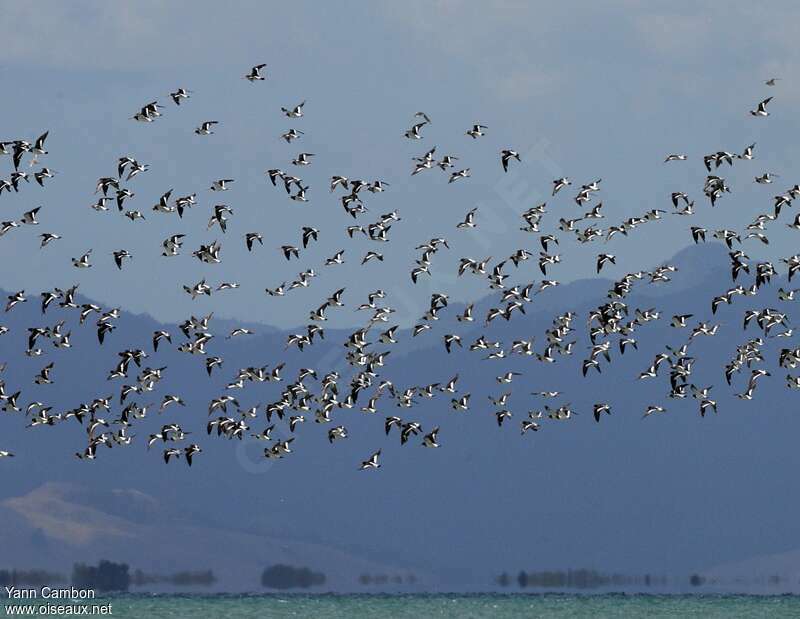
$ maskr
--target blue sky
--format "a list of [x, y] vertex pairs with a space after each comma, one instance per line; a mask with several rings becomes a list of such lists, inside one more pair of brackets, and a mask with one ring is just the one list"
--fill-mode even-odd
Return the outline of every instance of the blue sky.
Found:
[[[565, 8], [522, 2], [427, 2], [388, 3], [53, 2], [4, 5], [5, 28], [0, 74], [6, 87], [0, 140], [35, 137], [49, 129], [47, 165], [59, 173], [43, 190], [34, 183], [0, 197], [0, 222], [40, 205], [41, 226], [17, 229], [0, 238], [0, 289], [28, 292], [80, 283], [80, 292], [102, 303], [172, 321], [213, 311], [219, 316], [286, 327], [307, 324], [307, 312], [341, 286], [348, 311], [330, 312], [332, 328], [365, 323], [365, 312], [349, 311], [375, 288], [385, 288], [399, 324], [413, 324], [427, 308], [433, 290], [467, 302], [487, 295], [486, 279], [455, 275], [460, 256], [500, 260], [520, 247], [538, 253], [538, 236], [521, 233], [519, 213], [544, 200], [549, 204], [542, 232], [585, 211], [574, 204], [575, 186], [551, 198], [552, 179], [567, 174], [578, 185], [601, 178], [602, 228], [656, 208], [670, 210], [670, 192], [683, 189], [696, 201], [696, 217], [667, 216], [608, 243], [562, 243], [563, 262], [547, 276], [565, 282], [595, 276], [595, 255], [605, 251], [618, 256], [602, 273], [609, 278], [662, 264], [691, 243], [689, 225], [742, 230], [759, 213], [772, 211], [772, 197], [796, 183], [799, 89], [793, 81], [800, 59], [794, 36], [800, 6], [776, 2], [767, 10], [747, 3], [572, 3]], [[317, 352], [280, 352], [286, 335], [222, 342], [227, 366], [208, 380], [201, 362], [161, 347], [170, 368], [167, 389], [185, 390], [209, 464], [164, 472], [162, 461], [140, 449], [141, 468], [114, 450], [93, 481], [108, 488], [145, 487], [214, 523], [264, 527], [304, 539], [328, 539], [331, 530], [342, 545], [451, 567], [485, 559], [490, 568], [521, 569], [533, 555], [542, 567], [593, 566], [638, 569], [693, 569], [794, 547], [796, 500], [777, 471], [795, 469], [798, 418], [782, 410], [789, 391], [747, 404], [728, 391], [718, 370], [734, 352], [744, 299], [714, 315], [723, 336], [699, 343], [697, 385], [717, 384], [721, 414], [698, 420], [693, 400], [666, 418], [640, 419], [652, 396], [651, 383], [636, 381], [642, 360], [684, 337], [663, 322], [641, 338], [642, 350], [626, 352], [619, 373], [590, 374], [572, 402], [580, 412], [575, 432], [552, 428], [534, 437], [507, 426], [499, 433], [479, 391], [498, 385], [476, 352], [458, 370], [474, 395], [476, 414], [443, 417], [442, 436], [448, 448], [403, 459], [388, 445], [381, 476], [362, 475], [356, 464], [386, 438], [381, 420], [349, 422], [354, 435], [321, 466], [314, 450], [330, 447], [320, 425], [306, 423], [310, 438], [274, 477], [255, 477], [228, 443], [204, 439], [205, 402], [221, 390], [235, 368], [287, 359], [290, 365], [335, 367], [341, 347], [332, 333]], [[708, 301], [730, 285], [718, 247], [687, 252], [671, 286], [637, 291], [630, 308], [658, 306], [665, 316], [684, 311], [708, 318]], [[106, 395], [105, 375], [118, 348], [143, 346], [156, 324], [130, 320], [97, 355], [81, 353], [66, 365], [47, 401], [77, 405], [79, 378]], [[384, 194], [366, 196], [366, 224], [395, 209], [403, 219], [393, 225], [388, 247], [345, 236], [351, 222], [327, 187], [332, 174], [392, 183]], [[438, 339], [450, 316], [437, 332], [393, 353], [391, 377], [398, 385], [447, 380], [456, 371]], [[34, 459], [16, 458], [27, 474], [12, 476], [6, 494], [27, 492], [40, 480], [86, 480], [84, 464], [63, 451], [71, 465], [53, 467], [50, 455], [65, 435], [47, 432], [30, 447]], [[91, 210], [97, 178], [114, 174], [123, 154], [152, 167], [127, 185], [137, 194], [125, 205], [145, 212], [145, 223]], [[757, 159], [719, 168], [732, 190], [713, 211], [702, 195], [704, 153], [741, 150], [755, 141]], [[268, 167], [295, 171], [289, 162], [301, 151], [315, 153], [315, 162], [299, 173], [311, 186], [308, 204], [295, 204], [263, 176]], [[769, 230], [770, 246], [751, 240], [742, 245], [755, 262], [796, 253], [798, 232], [785, 226], [796, 214], [789, 208]], [[538, 297], [522, 323], [492, 323], [499, 338], [539, 337], [556, 313], [553, 302]], [[411, 177], [412, 158], [435, 146], [472, 170], [471, 178], [452, 184], [437, 170]], [[528, 376], [535, 387], [573, 390], [581, 354], [563, 365], [539, 364]], [[435, 254], [431, 277], [414, 287], [408, 277], [420, 243], [445, 236], [453, 249]], [[595, 285], [552, 291], [561, 311], [579, 307], [579, 323], [608, 287]], [[150, 210], [168, 188], [175, 196], [198, 193], [198, 206], [181, 219]], [[241, 289], [193, 302], [180, 288], [201, 279], [239, 281]], [[308, 288], [277, 299], [263, 293], [309, 267], [322, 274]], [[278, 247], [300, 242], [300, 228], [311, 224], [321, 230], [319, 242], [287, 264]], [[224, 201], [233, 209], [228, 234], [206, 228], [213, 205]], [[21, 338], [40, 310], [31, 302], [5, 318]], [[202, 265], [190, 252], [216, 239], [222, 243], [222, 265]], [[24, 357], [4, 374], [9, 385], [29, 379], [41, 359]], [[164, 116], [152, 124], [134, 123], [129, 116], [153, 99], [164, 104]], [[161, 240], [174, 233], [187, 234], [181, 257], [161, 258]], [[433, 118], [419, 142], [402, 138], [418, 110]], [[596, 425], [589, 414], [592, 401], [614, 400], [615, 416]], [[508, 146], [522, 153], [523, 162], [504, 175], [497, 153]], [[543, 279], [533, 260], [511, 272], [515, 283]], [[267, 63], [267, 81], [251, 85], [241, 77], [261, 61]], [[514, 402], [515, 426], [539, 400], [526, 395]], [[771, 94], [770, 118], [752, 118], [747, 111]], [[120, 274], [110, 253], [123, 247], [135, 255]], [[476, 231], [455, 230], [467, 211], [478, 206]], [[222, 176], [236, 179], [230, 191], [216, 196], [207, 187]], [[264, 234], [264, 244], [247, 253], [242, 236], [251, 230]], [[69, 261], [92, 247], [92, 269], [76, 270]], [[179, 109], [167, 98], [179, 86], [195, 92]], [[279, 110], [307, 100], [303, 119], [289, 120]], [[192, 130], [204, 120], [219, 120], [213, 136], [196, 136]], [[476, 121], [488, 126], [486, 137], [472, 141], [464, 132]], [[36, 235], [47, 230], [64, 236], [41, 251]], [[348, 264], [327, 269], [320, 264], [342, 248]], [[765, 171], [782, 175], [772, 186], [756, 185], [752, 179]], [[306, 134], [290, 146], [278, 137], [291, 126]], [[359, 266], [367, 250], [383, 251], [386, 261]], [[434, 422], [438, 401], [421, 410], [426, 430]], [[687, 153], [690, 161], [664, 164], [667, 153]], [[94, 346], [94, 331], [82, 328], [75, 337]], [[787, 341], [769, 338], [767, 360]], [[486, 527], [494, 513], [508, 519], [505, 527]], [[481, 326], [463, 325], [465, 347]], [[0, 158], [0, 178], [11, 170], [9, 158]], [[264, 385], [264, 403], [280, 385]], [[328, 527], [320, 529], [319, 513], [330, 513]], [[773, 89], [763, 83], [770, 77], [782, 78]], [[382, 511], [362, 510], [365, 499]]]
[[[16, 195], [2, 195], [3, 220], [42, 204], [41, 227], [14, 231], [0, 242], [3, 288], [33, 291], [80, 282], [82, 292], [98, 301], [172, 321], [213, 309], [220, 316], [284, 326], [305, 323], [306, 312], [338, 287], [349, 286], [348, 303], [361, 303], [368, 290], [386, 288], [400, 323], [409, 324], [423, 312], [432, 291], [449, 292], [454, 299], [473, 300], [485, 295], [484, 281], [454, 277], [460, 256], [501, 258], [520, 248], [538, 251], [537, 238], [518, 231], [520, 213], [541, 200], [549, 203], [545, 232], [561, 217], [578, 217], [571, 193], [549, 198], [552, 179], [564, 174], [579, 184], [603, 177], [604, 227], [653, 208], [668, 208], [670, 191], [684, 190], [697, 200], [699, 214], [690, 222], [678, 217], [637, 229], [625, 241], [564, 247], [565, 260], [551, 276], [564, 282], [593, 275], [594, 257], [600, 250], [618, 254], [618, 267], [606, 269], [610, 277], [661, 263], [690, 242], [688, 225], [720, 226], [741, 228], [770, 207], [772, 196], [795, 183], [797, 121], [791, 112], [800, 94], [792, 80], [798, 61], [791, 28], [798, 9], [790, 4], [768, 10], [745, 4], [645, 3], [618, 3], [611, 8], [580, 2], [564, 8], [534, 6], [530, 3], [406, 2], [400, 4], [238, 3], [135, 3], [51, 3], [8, 6], [2, 73], [16, 95], [6, 99], [3, 139], [32, 138], [49, 129], [47, 165], [60, 173], [44, 190], [32, 184]], [[403, 220], [393, 226], [388, 246], [347, 238], [343, 229], [352, 222], [326, 187], [331, 174], [389, 181], [387, 193], [368, 197], [366, 223], [396, 208]], [[127, 204], [144, 212], [148, 221], [132, 223], [116, 214], [90, 211], [96, 178], [112, 174], [121, 155], [132, 155], [152, 168], [128, 184], [137, 196]], [[739, 151], [757, 141], [757, 160], [723, 168], [734, 192], [713, 212], [702, 198], [702, 155], [716, 150]], [[288, 162], [301, 150], [318, 155], [300, 175], [312, 185], [306, 206], [291, 202], [262, 175], [268, 167], [294, 168]], [[472, 169], [472, 178], [450, 185], [438, 171], [410, 177], [411, 159], [434, 145]], [[413, 287], [408, 276], [419, 245], [435, 235], [449, 238], [453, 250], [436, 254], [432, 277]], [[149, 210], [161, 194], [172, 187], [176, 196], [197, 192], [199, 205], [184, 221]], [[241, 282], [241, 289], [193, 303], [180, 288], [203, 278]], [[292, 279], [306, 267], [322, 273], [310, 288], [278, 299], [265, 296], [264, 289]], [[320, 243], [287, 264], [278, 246], [299, 243], [301, 226], [321, 228]], [[793, 253], [794, 230], [771, 232], [771, 247], [751, 250], [772, 258]], [[213, 205], [224, 201], [235, 211], [227, 235], [205, 228]], [[128, 118], [151, 99], [165, 104], [164, 118], [145, 126]], [[222, 241], [222, 265], [202, 265], [190, 252], [215, 239]], [[178, 231], [188, 234], [182, 257], [162, 259], [160, 241]], [[419, 142], [402, 138], [416, 111], [426, 111], [433, 121]], [[525, 162], [504, 176], [498, 161], [500, 148], [520, 150]], [[267, 62], [267, 81], [253, 85], [240, 78], [253, 63]], [[752, 119], [746, 112], [767, 95], [775, 95], [769, 119]], [[68, 260], [93, 247], [94, 268], [76, 273]], [[479, 207], [476, 232], [456, 231], [455, 225], [474, 205]], [[191, 100], [177, 109], [166, 95], [179, 86], [196, 91]], [[250, 230], [264, 233], [264, 245], [248, 255], [241, 237]], [[237, 179], [232, 189], [221, 197], [206, 190], [220, 176]], [[39, 252], [36, 236], [41, 231], [59, 232], [64, 239]], [[305, 117], [294, 121], [282, 116], [279, 109], [306, 100]], [[110, 251], [127, 248], [135, 257], [119, 274]], [[192, 131], [202, 120], [220, 120], [215, 136], [196, 136]], [[489, 126], [486, 137], [474, 141], [463, 134], [475, 121]], [[774, 186], [754, 185], [752, 177], [766, 171], [782, 174]], [[289, 146], [278, 136], [292, 125], [306, 134]], [[341, 248], [348, 264], [332, 269], [320, 265]], [[358, 264], [370, 248], [384, 252], [385, 263]], [[690, 162], [662, 164], [669, 152], [687, 152]], [[361, 317], [341, 311], [333, 325], [356, 323]], [[521, 279], [542, 278], [531, 260]], [[770, 90], [762, 82], [769, 77], [785, 78]]]

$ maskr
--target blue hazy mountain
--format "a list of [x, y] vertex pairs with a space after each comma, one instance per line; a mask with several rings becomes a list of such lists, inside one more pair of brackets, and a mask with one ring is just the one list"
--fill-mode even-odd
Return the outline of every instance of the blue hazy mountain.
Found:
[[[778, 352], [791, 338], [767, 338], [762, 349], [770, 376], [762, 379], [751, 403], [737, 399], [750, 374], [744, 369], [729, 388], [721, 371], [740, 343], [763, 334], [753, 324], [743, 333], [742, 318], [746, 308], [776, 307], [796, 318], [795, 307], [776, 298], [785, 277], [776, 278], [755, 297], [739, 297], [712, 316], [709, 300], [732, 286], [725, 246], [712, 244], [682, 250], [669, 263], [679, 267], [669, 284], [636, 283], [626, 302], [629, 308], [657, 308], [662, 318], [637, 329], [638, 350], [612, 348], [612, 363], [582, 379], [579, 365], [588, 353], [586, 312], [604, 301], [612, 281], [599, 278], [547, 289], [509, 321], [482, 322], [494, 298], [476, 303], [474, 323], [464, 326], [453, 319], [462, 308], [451, 304], [432, 330], [413, 339], [405, 330], [394, 348], [373, 343], [371, 350], [392, 350], [382, 374], [400, 388], [444, 381], [459, 373], [458, 392], [473, 394], [468, 413], [452, 411], [447, 393], [402, 410], [386, 397], [373, 416], [354, 408], [334, 411], [334, 420], [348, 427], [349, 439], [328, 445], [326, 424], [314, 424], [312, 412], [298, 428], [292, 454], [279, 461], [265, 461], [258, 440], [232, 441], [206, 436], [207, 405], [243, 367], [285, 362], [284, 380], [293, 381], [299, 367], [341, 371], [344, 386], [351, 370], [340, 361], [347, 331], [327, 330], [323, 341], [303, 351], [285, 350], [286, 331], [254, 324], [255, 335], [225, 340], [230, 325], [212, 321], [210, 353], [224, 357], [224, 367], [208, 379], [202, 358], [174, 351], [182, 337], [177, 327], [123, 312], [103, 347], [98, 347], [92, 320], [79, 328], [75, 311], [51, 310], [43, 317], [34, 298], [1, 317], [11, 332], [0, 339], [6, 391], [22, 390], [21, 404], [38, 398], [62, 411], [99, 396], [114, 395], [114, 409], [105, 418], [117, 417], [120, 385], [135, 380], [135, 367], [128, 379], [105, 380], [124, 348], [141, 347], [151, 355], [142, 365], [166, 368], [156, 391], [135, 398], [140, 404], [159, 403], [164, 394], [179, 393], [188, 403], [159, 415], [156, 407], [133, 427], [134, 443], [128, 448], [100, 449], [95, 462], [78, 461], [73, 454], [85, 445], [85, 429], [72, 419], [51, 427], [27, 428], [22, 414], [1, 413], [0, 447], [18, 455], [1, 463], [3, 474], [0, 539], [6, 561], [18, 567], [65, 567], [78, 560], [119, 559], [147, 570], [215, 569], [223, 588], [257, 589], [260, 568], [274, 562], [297, 563], [327, 572], [331, 588], [352, 589], [360, 572], [414, 571], [425, 588], [485, 587], [500, 570], [588, 567], [627, 573], [684, 574], [765, 554], [787, 553], [800, 545], [795, 519], [800, 500], [786, 485], [787, 473], [799, 465], [797, 393], [784, 388], [786, 370], [777, 366]], [[722, 325], [716, 337], [698, 337], [689, 350], [697, 360], [690, 382], [712, 388], [720, 412], [701, 418], [696, 400], [670, 400], [667, 373], [643, 382], [636, 378], [666, 346], [681, 346], [690, 332], [669, 327], [669, 317], [679, 312]], [[558, 314], [575, 311], [574, 353], [548, 365], [524, 356], [484, 361], [485, 351], [468, 352], [467, 347], [480, 333], [509, 347], [512, 340], [533, 337], [541, 353], [543, 332]], [[146, 435], [172, 420], [180, 423], [204, 449], [190, 470], [183, 461], [163, 464], [161, 448], [146, 449]], [[72, 350], [50, 350], [38, 359], [24, 356], [26, 327], [52, 325], [63, 316], [73, 333]], [[547, 402], [529, 393], [557, 389], [580, 415], [568, 421], [543, 420], [541, 431], [520, 436], [519, 421]], [[401, 447], [397, 434], [384, 436], [383, 419], [390, 414], [440, 428], [440, 449], [423, 449], [416, 439]], [[244, 407], [276, 400], [285, 383], [254, 384], [232, 392]], [[508, 406], [515, 416], [499, 429], [486, 395], [513, 391]], [[152, 355], [151, 332], [163, 328], [173, 333], [173, 344]], [[50, 360], [55, 361], [54, 385], [34, 386], [33, 375]], [[441, 340], [443, 333], [461, 334], [465, 348], [448, 356]], [[382, 469], [360, 472], [358, 464], [382, 447]], [[593, 402], [610, 402], [614, 412], [596, 424], [591, 414]], [[511, 273], [521, 284], [541, 277], [529, 263]], [[510, 385], [499, 385], [495, 377], [512, 370], [523, 373]], [[641, 419], [648, 404], [663, 404], [669, 412]], [[267, 425], [263, 416], [250, 424], [255, 432]]]

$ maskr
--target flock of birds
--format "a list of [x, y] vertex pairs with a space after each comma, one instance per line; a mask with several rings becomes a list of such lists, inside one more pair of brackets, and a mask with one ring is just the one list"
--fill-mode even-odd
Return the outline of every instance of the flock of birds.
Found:
[[[460, 389], [458, 374], [424, 386], [403, 386], [393, 383], [383, 370], [392, 347], [401, 337], [439, 337], [447, 354], [460, 354], [461, 349], [483, 353], [489, 361], [518, 355], [550, 364], [576, 351], [574, 311], [559, 314], [535, 346], [535, 337], [504, 343], [481, 335], [472, 343], [463, 342], [460, 333], [435, 333], [438, 319], [448, 310], [448, 294], [432, 293], [427, 311], [409, 331], [389, 325], [394, 311], [385, 290], [375, 290], [353, 309], [370, 314], [365, 326], [354, 331], [344, 340], [342, 357], [353, 373], [348, 379], [335, 370], [320, 376], [314, 367], [302, 367], [291, 381], [283, 375], [285, 364], [240, 368], [222, 394], [208, 402], [208, 438], [264, 441], [264, 458], [281, 459], [291, 454], [296, 432], [307, 419], [324, 426], [331, 445], [349, 437], [344, 410], [382, 416], [386, 436], [396, 432], [402, 445], [415, 441], [428, 448], [440, 447], [439, 428], [410, 418], [419, 399], [445, 398], [453, 412], [464, 413], [474, 406], [470, 392]], [[180, 394], [162, 394], [160, 405], [137, 403], [136, 396], [152, 398], [168, 367], [141, 367], [167, 345], [202, 360], [208, 374], [224, 371], [224, 359], [206, 350], [214, 341], [211, 315], [186, 318], [174, 332], [159, 330], [137, 348], [121, 350], [107, 378], [121, 383], [117, 407], [114, 396], [97, 397], [70, 410], [53, 412], [53, 406], [39, 400], [23, 401], [23, 387], [0, 384], [1, 411], [25, 415], [28, 427], [53, 426], [73, 419], [85, 429], [86, 444], [75, 455], [82, 460], [98, 459], [103, 447], [130, 445], [136, 436], [131, 430], [155, 407], [159, 413], [186, 405]], [[495, 302], [483, 319], [486, 326], [496, 320], [512, 321], [541, 294], [560, 283], [549, 274], [563, 261], [556, 248], [626, 237], [636, 228], [662, 219], [670, 211], [657, 209], [600, 228], [604, 205], [595, 201], [603, 182], [599, 178], [578, 186], [572, 201], [582, 210], [578, 217], [562, 217], [545, 233], [543, 223], [557, 206], [535, 205], [522, 212], [520, 230], [530, 234], [531, 244], [502, 259], [460, 257], [457, 276], [482, 278]], [[668, 373], [671, 399], [695, 399], [701, 416], [718, 408], [711, 389], [691, 382], [695, 358], [689, 353], [696, 338], [716, 336], [720, 325], [694, 320], [692, 313], [667, 317], [654, 308], [630, 308], [625, 301], [635, 284], [669, 282], [676, 268], [666, 263], [650, 272], [633, 271], [612, 284], [605, 301], [587, 314], [588, 353], [582, 363], [582, 374], [601, 371], [615, 353], [637, 348], [638, 330], [651, 321], [668, 320], [671, 328], [688, 333], [682, 344], [661, 351], [637, 378], [647, 381]], [[740, 245], [751, 239], [768, 244], [766, 230], [800, 194], [800, 185], [776, 196], [772, 210], [757, 217], [745, 231], [689, 227], [694, 243], [704, 242], [708, 234], [725, 243], [730, 252], [732, 288], [711, 300], [712, 315], [739, 296], [756, 296], [778, 271], [770, 261], [753, 263]], [[329, 191], [337, 194], [345, 213], [347, 237], [363, 236], [375, 245], [360, 258], [360, 263], [382, 262], [393, 226], [402, 219], [397, 211], [370, 218], [366, 198], [389, 190], [390, 182], [331, 176]], [[786, 311], [767, 307], [745, 312], [744, 329], [755, 324], [761, 333], [739, 345], [723, 372], [728, 385], [744, 370], [748, 379], [738, 398], [751, 401], [760, 381], [771, 373], [761, 367], [765, 337], [791, 337]], [[0, 143], [0, 154], [9, 156], [10, 177], [0, 180], [0, 193], [23, 191], [31, 179], [43, 187], [57, 175], [45, 166], [30, 172], [47, 154], [45, 132], [35, 140], [17, 139]], [[147, 219], [142, 211], [129, 206], [136, 198], [130, 183], [150, 168], [132, 156], [121, 156], [114, 176], [103, 176], [96, 182], [94, 211], [116, 211], [133, 222]], [[77, 317], [77, 325], [95, 324], [98, 346], [111, 346], [120, 310], [76, 301], [77, 283], [40, 294], [41, 313], [46, 316], [56, 307]], [[203, 449], [178, 422], [170, 422], [147, 436], [147, 449], [159, 445], [164, 461], [183, 460], [189, 465]], [[337, 289], [309, 311], [307, 328], [287, 336], [286, 347], [307, 351], [326, 335], [322, 326], [331, 313], [345, 307], [345, 289]], [[755, 143], [736, 153], [717, 151], [703, 158], [708, 174], [702, 191], [712, 208], [731, 190], [718, 168], [755, 159]], [[266, 181], [296, 203], [308, 202], [309, 185], [297, 174], [314, 162], [315, 153], [301, 152], [284, 167], [265, 170]], [[26, 355], [47, 357], [47, 347], [70, 349], [71, 331], [64, 317], [53, 324], [28, 327]], [[569, 421], [577, 412], [561, 402], [559, 391], [540, 391], [532, 394], [548, 402], [518, 422], [521, 434], [538, 431], [544, 420]], [[452, 183], [470, 178], [470, 167], [459, 167], [456, 154], [438, 154], [434, 146], [412, 160], [410, 175], [439, 170]], [[410, 269], [411, 286], [432, 274], [436, 254], [458, 246], [454, 239], [432, 238], [415, 247], [421, 253]], [[271, 297], [281, 297], [324, 278], [321, 271], [344, 263], [345, 249], [339, 249], [319, 267], [304, 269], [295, 280], [264, 290]], [[174, 197], [171, 189], [160, 196], [151, 211], [180, 219], [201, 203], [197, 193]], [[241, 407], [239, 395], [252, 383], [285, 383], [278, 399], [265, 405]], [[318, 228], [303, 226], [297, 241], [279, 247], [284, 260], [300, 260], [304, 251], [324, 234]], [[511, 391], [488, 396], [498, 427], [509, 423]], [[240, 286], [234, 281], [213, 286], [204, 279], [182, 288], [193, 299]], [[511, 268], [521, 269], [528, 260], [537, 264], [543, 278], [537, 283], [511, 284]], [[225, 234], [234, 210], [222, 203], [211, 206], [208, 226]], [[19, 227], [40, 225], [38, 206], [15, 220], [0, 222], [0, 237]], [[695, 203], [686, 192], [671, 193], [672, 214], [689, 217], [695, 214]], [[206, 264], [220, 263], [221, 244], [216, 241], [193, 250], [192, 256]], [[154, 123], [161, 117], [164, 106], [152, 100], [131, 117], [138, 123]], [[403, 137], [421, 141], [432, 120], [419, 111]], [[172, 234], [163, 240], [163, 258], [180, 256], [187, 234]], [[453, 226], [454, 234], [480, 225], [479, 209], [472, 208]], [[499, 165], [504, 172], [522, 160], [519, 151], [504, 147], [499, 153]], [[794, 369], [800, 361], [800, 348], [785, 348], [780, 353], [779, 366]], [[574, 183], [567, 177], [552, 180], [552, 202], [558, 202]], [[53, 383], [55, 368], [49, 361], [31, 381], [40, 387]], [[264, 245], [263, 233], [251, 230], [242, 236], [248, 253]], [[214, 179], [206, 189], [215, 197], [228, 190], [236, 179]], [[305, 101], [280, 110], [290, 122], [304, 118]], [[70, 259], [76, 270], [91, 268], [94, 257], [91, 250]], [[470, 303], [456, 316], [458, 325], [476, 322], [475, 303]], [[8, 296], [5, 313], [30, 300], [23, 289]], [[243, 77], [253, 84], [266, 80], [266, 65], [256, 65]], [[181, 87], [169, 95], [176, 108], [185, 105], [194, 93]], [[114, 264], [121, 271], [134, 256], [123, 247], [113, 253]], [[591, 411], [596, 422], [613, 412], [610, 402], [597, 402]], [[359, 464], [362, 470], [381, 467], [380, 447]], [[291, 126], [279, 137], [289, 145], [305, 136], [303, 130]], [[490, 128], [477, 122], [464, 133], [473, 140], [483, 139]], [[800, 270], [800, 254], [784, 258], [789, 280]], [[617, 260], [613, 253], [597, 252], [595, 273]], [[207, 119], [194, 130], [197, 135], [212, 135], [219, 121]], [[669, 407], [658, 401], [645, 407], [643, 417], [666, 413]], [[53, 231], [39, 234], [41, 250], [63, 238]], [[495, 377], [502, 389], [518, 379], [521, 373], [510, 371]], [[769, 96], [749, 112], [753, 117], [768, 117]], [[800, 291], [779, 289], [781, 303], [800, 299]], [[225, 338], [252, 336], [250, 328], [236, 327]], [[770, 185], [777, 175], [766, 172], [755, 177], [755, 183]], [[800, 376], [786, 375], [787, 387], [800, 390]], [[665, 163], [687, 161], [685, 153], [667, 155]], [[289, 432], [274, 438], [278, 422]], [[788, 226], [800, 230], [800, 214]], [[15, 455], [3, 450], [0, 458]], [[743, 284], [744, 274], [754, 280]]]

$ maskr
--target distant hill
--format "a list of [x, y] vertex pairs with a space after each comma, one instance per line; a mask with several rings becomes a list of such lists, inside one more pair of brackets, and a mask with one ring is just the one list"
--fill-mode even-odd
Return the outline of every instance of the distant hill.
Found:
[[180, 514], [161, 508], [160, 501], [137, 490], [96, 490], [90, 487], [61, 483], [46, 483], [26, 495], [4, 500], [0, 506], [2, 522], [15, 525], [0, 533], [0, 539], [4, 549], [3, 562], [20, 565], [32, 563], [57, 567], [69, 574], [72, 563], [77, 560], [94, 563], [110, 555], [137, 568], [156, 573], [167, 573], [193, 566], [198, 569], [211, 565], [222, 578], [213, 588], [231, 591], [260, 589], [258, 576], [266, 565], [283, 562], [302, 566], [310, 564], [327, 575], [326, 588], [352, 589], [358, 574], [381, 572], [394, 569], [391, 565], [370, 562], [324, 545], [284, 540], [240, 531], [235, 528], [206, 526], [186, 521]]

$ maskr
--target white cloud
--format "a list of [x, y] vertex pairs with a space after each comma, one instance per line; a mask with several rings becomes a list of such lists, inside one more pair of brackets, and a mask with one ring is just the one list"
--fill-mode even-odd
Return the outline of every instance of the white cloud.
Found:
[[6, 62], [76, 69], [123, 70], [156, 70], [160, 67], [217, 65], [238, 54], [244, 55], [250, 50], [263, 48], [271, 33], [292, 30], [291, 17], [307, 20], [313, 28], [313, 15], [303, 15], [300, 9], [239, 1], [234, 12], [227, 3], [161, 2], [157, 0], [142, 0], [135, 2], [105, 2], [85, 0], [72, 2], [49, 1], [35, 3], [10, 3], [4, 7], [4, 22], [13, 26], [4, 32], [3, 48]]

